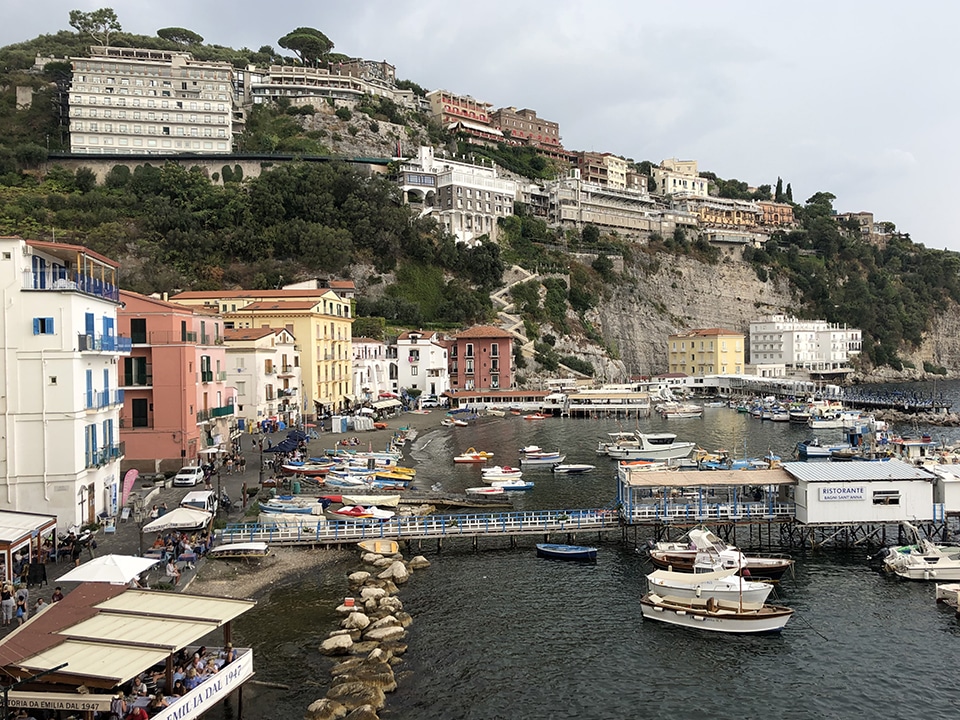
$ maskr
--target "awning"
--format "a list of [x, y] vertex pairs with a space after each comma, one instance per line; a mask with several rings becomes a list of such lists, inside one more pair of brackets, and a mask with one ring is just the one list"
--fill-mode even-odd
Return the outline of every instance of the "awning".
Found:
[[379, 400], [372, 403], [374, 409], [381, 410], [401, 406], [402, 402], [399, 400], [390, 398], [390, 399]]

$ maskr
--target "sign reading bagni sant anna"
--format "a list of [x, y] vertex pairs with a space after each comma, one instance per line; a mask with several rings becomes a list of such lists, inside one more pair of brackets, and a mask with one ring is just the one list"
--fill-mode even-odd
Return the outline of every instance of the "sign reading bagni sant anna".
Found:
[[866, 499], [865, 486], [827, 486], [819, 488], [819, 498], [821, 502], [826, 501], [857, 501]]

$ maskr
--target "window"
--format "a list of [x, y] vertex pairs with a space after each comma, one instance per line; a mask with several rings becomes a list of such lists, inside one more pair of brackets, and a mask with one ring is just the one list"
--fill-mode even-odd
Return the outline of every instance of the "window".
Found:
[[900, 494], [899, 490], [875, 490], [872, 497], [874, 505], [900, 505]]
[[54, 335], [54, 318], [33, 318], [33, 334], [38, 335], [42, 334], [47, 335]]
[[132, 413], [132, 427], [149, 427], [148, 404], [148, 399], [132, 399], [131, 405]]

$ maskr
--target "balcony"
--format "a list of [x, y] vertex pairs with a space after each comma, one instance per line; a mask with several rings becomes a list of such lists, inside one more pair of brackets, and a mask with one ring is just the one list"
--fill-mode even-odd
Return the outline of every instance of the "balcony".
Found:
[[213, 377], [214, 375], [213, 371], [207, 370], [202, 370], [200, 373], [200, 378], [202, 383], [208, 383], [213, 381]]
[[227, 380], [227, 371], [217, 371], [214, 375], [216, 380], [221, 382]]
[[235, 414], [235, 405], [228, 405], [219, 407], [211, 408], [199, 411], [196, 415], [198, 424], [209, 420], [221, 417], [231, 416]]
[[86, 457], [86, 467], [89, 469], [99, 468], [113, 461], [120, 460], [125, 454], [125, 443], [122, 442], [105, 446], [88, 453]]
[[142, 334], [132, 337], [133, 344], [138, 345], [149, 345], [154, 346], [177, 345], [188, 344], [195, 345], [197, 341], [197, 332], [192, 331], [188, 332], [180, 331], [150, 331], [145, 336]]
[[78, 350], [81, 352], [110, 352], [129, 353], [132, 348], [132, 343], [130, 337], [118, 336], [108, 336], [100, 334], [80, 334], [78, 337]]
[[82, 403], [85, 410], [98, 410], [110, 407], [114, 405], [122, 405], [124, 401], [124, 390], [108, 390], [106, 391], [88, 391], [82, 394]]
[[272, 375], [276, 374], [277, 370], [276, 367], [271, 365], [272, 366], [266, 366], [263, 372], [267, 375]]
[[119, 288], [110, 282], [71, 270], [64, 268], [55, 269], [51, 268], [41, 271], [35, 271], [31, 269], [24, 269], [22, 289], [31, 291], [78, 292], [113, 302], [119, 304]]
[[200, 336], [200, 340], [199, 344], [205, 346], [211, 345], [211, 336], [208, 334], [203, 334]]
[[125, 373], [122, 379], [122, 385], [125, 387], [135, 387], [137, 388], [152, 387], [152, 374], [149, 372], [145, 374], [139, 374], [133, 373], [129, 374]]

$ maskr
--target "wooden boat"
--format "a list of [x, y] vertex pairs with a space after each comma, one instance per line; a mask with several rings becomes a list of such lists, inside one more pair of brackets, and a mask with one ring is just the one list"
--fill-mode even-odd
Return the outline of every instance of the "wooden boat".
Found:
[[534, 485], [533, 481], [526, 481], [516, 478], [511, 479], [495, 480], [491, 482], [491, 487], [497, 488], [501, 488], [505, 491], [524, 491], [533, 489]]
[[211, 558], [226, 559], [240, 559], [259, 558], [264, 557], [269, 554], [269, 549], [267, 543], [263, 542], [244, 542], [240, 543], [228, 543], [216, 546], [207, 551], [207, 557]]
[[641, 597], [641, 613], [644, 618], [681, 626], [716, 632], [747, 634], [775, 633], [781, 631], [794, 613], [793, 609], [781, 606], [762, 604], [758, 606], [720, 601], [712, 597], [695, 602], [673, 597], [665, 597], [652, 592]]
[[494, 452], [478, 451], [472, 447], [454, 458], [454, 463], [483, 463], [494, 456]]
[[774, 587], [771, 583], [752, 581], [739, 576], [732, 570], [687, 573], [656, 570], [646, 577], [651, 590], [663, 596], [669, 596], [686, 600], [705, 599], [710, 597], [729, 602], [742, 602], [750, 604], [763, 604]]
[[465, 420], [454, 418], [448, 417], [441, 420], [441, 425], [450, 427], [461, 426], [467, 426], [470, 424]]
[[391, 540], [373, 539], [358, 542], [357, 545], [362, 551], [385, 555], [393, 555], [399, 553], [399, 544], [395, 541]]
[[586, 562], [591, 562], [596, 560], [597, 554], [597, 548], [595, 547], [561, 544], [545, 543], [536, 544], [536, 552], [538, 557]]
[[469, 495], [485, 496], [488, 495], [499, 495], [505, 492], [504, 487], [492, 486], [470, 487], [465, 489], [465, 493]]
[[559, 463], [552, 466], [551, 471], [558, 474], [581, 474], [590, 472], [595, 469], [595, 465], [585, 464], [567, 464]]
[[534, 413], [523, 416], [525, 420], [541, 420], [546, 419], [550, 416], [540, 413]]
[[485, 412], [487, 415], [497, 417], [505, 417], [506, 413], [505, 411], [500, 409], [494, 408], [488, 408]]
[[311, 477], [321, 477], [326, 475], [331, 469], [335, 467], [335, 463], [331, 462], [327, 463], [317, 463], [289, 462], [281, 466], [283, 475], [301, 475]]

